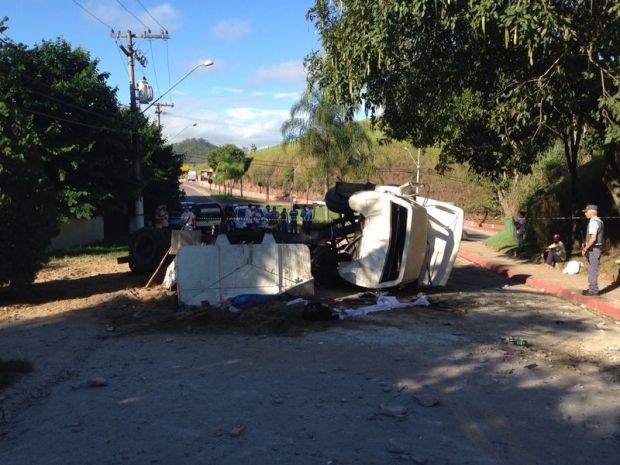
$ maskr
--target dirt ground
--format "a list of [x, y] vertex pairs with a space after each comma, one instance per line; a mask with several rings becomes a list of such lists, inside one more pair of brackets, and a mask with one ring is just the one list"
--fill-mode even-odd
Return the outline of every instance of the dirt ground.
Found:
[[[147, 277], [135, 276], [111, 259], [56, 262], [41, 271], [32, 292], [26, 296], [0, 295], [0, 358], [32, 361], [35, 370], [0, 392], [0, 461], [3, 465], [170, 464], [384, 464], [407, 463], [448, 464], [617, 464], [620, 453], [620, 324], [551, 296], [538, 293], [459, 260], [446, 290], [428, 293], [431, 308], [411, 308], [341, 321], [308, 321], [302, 318], [302, 308], [274, 303], [232, 316], [212, 309], [194, 313], [177, 313], [175, 295], [158, 287], [143, 289]], [[319, 291], [319, 297], [340, 297], [358, 292], [350, 287]], [[527, 338], [528, 346], [516, 346], [510, 338]], [[413, 290], [398, 292], [400, 300], [413, 298]]]

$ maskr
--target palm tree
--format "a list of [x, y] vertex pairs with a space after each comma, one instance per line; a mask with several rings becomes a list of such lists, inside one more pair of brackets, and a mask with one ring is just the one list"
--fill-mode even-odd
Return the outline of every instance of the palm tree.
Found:
[[358, 123], [352, 120], [353, 111], [328, 99], [324, 94], [315, 91], [307, 94], [291, 107], [289, 119], [283, 123], [281, 129], [284, 147], [294, 142], [298, 142], [302, 156], [309, 156], [315, 160], [317, 173], [324, 181], [325, 192], [327, 192], [330, 178], [345, 179], [362, 179], [368, 177], [372, 167], [372, 162], [370, 152], [372, 141], [362, 126]]

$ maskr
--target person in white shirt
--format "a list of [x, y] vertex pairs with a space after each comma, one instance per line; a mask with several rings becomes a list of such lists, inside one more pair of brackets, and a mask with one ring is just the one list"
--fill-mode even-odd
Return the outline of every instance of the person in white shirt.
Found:
[[190, 231], [194, 230], [195, 226], [195, 217], [194, 213], [190, 210], [189, 206], [186, 205], [183, 212], [181, 216], [181, 229], [184, 230]]
[[583, 211], [585, 215], [589, 220], [587, 228], [587, 234], [586, 241], [583, 245], [582, 254], [586, 259], [588, 263], [588, 289], [581, 292], [583, 295], [592, 296], [599, 296], [598, 283], [598, 274], [604, 238], [604, 225], [602, 221], [598, 216], [598, 206], [590, 203]]

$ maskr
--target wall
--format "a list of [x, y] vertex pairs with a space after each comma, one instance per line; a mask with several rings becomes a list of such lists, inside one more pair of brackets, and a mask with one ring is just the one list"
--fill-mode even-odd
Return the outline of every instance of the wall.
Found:
[[104, 237], [104, 222], [102, 217], [96, 217], [89, 220], [72, 220], [70, 223], [61, 225], [59, 235], [51, 240], [50, 250], [64, 249], [80, 245], [90, 244], [96, 242], [103, 241]]

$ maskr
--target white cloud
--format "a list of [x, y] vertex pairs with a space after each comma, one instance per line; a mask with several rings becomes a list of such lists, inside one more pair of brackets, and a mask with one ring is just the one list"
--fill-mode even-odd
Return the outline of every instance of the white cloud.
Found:
[[279, 99], [277, 100], [283, 99], [294, 100], [298, 100], [300, 97], [300, 93], [292, 92], [278, 92], [280, 93], [275, 93], [271, 96], [275, 99]]
[[[252, 144], [262, 147], [279, 144], [281, 140], [280, 128], [282, 124], [289, 116], [289, 111], [285, 109], [275, 109], [271, 110], [252, 107], [238, 107], [215, 111], [208, 110], [209, 106], [201, 104], [198, 110], [195, 102], [188, 102], [175, 105], [174, 114], [168, 114], [162, 122], [164, 136], [170, 138], [182, 131], [172, 142], [176, 142], [191, 137], [201, 137], [217, 145], [232, 143], [240, 147], [246, 147]], [[193, 122], [197, 122], [197, 126], [191, 126]]]
[[260, 67], [254, 74], [254, 80], [259, 83], [282, 82], [300, 84], [305, 82], [306, 74], [302, 63], [298, 61], [289, 61], [273, 65]]
[[243, 89], [229, 87], [222, 89], [226, 92], [236, 94], [240, 94], [244, 92]]
[[210, 29], [211, 34], [220, 39], [228, 42], [232, 42], [252, 32], [252, 27], [250, 21], [246, 20], [233, 19], [227, 20], [220, 21]]

